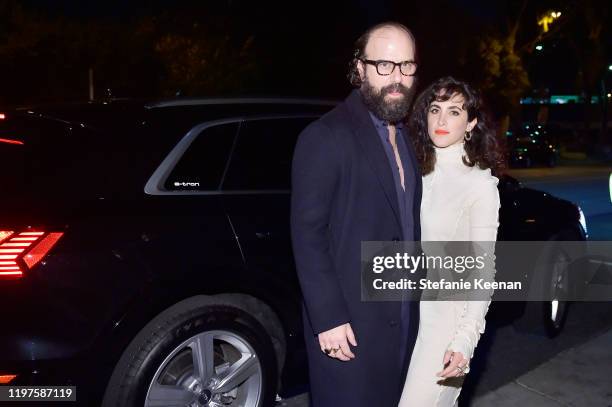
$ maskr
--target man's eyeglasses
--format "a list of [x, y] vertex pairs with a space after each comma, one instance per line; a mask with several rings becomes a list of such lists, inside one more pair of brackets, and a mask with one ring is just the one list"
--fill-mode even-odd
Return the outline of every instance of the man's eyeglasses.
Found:
[[410, 76], [414, 75], [417, 69], [417, 63], [414, 61], [404, 61], [397, 63], [392, 61], [382, 60], [378, 60], [360, 59], [363, 63], [375, 66], [378, 74], [383, 76], [387, 76], [392, 74], [396, 66], [399, 66], [401, 74], [405, 76]]

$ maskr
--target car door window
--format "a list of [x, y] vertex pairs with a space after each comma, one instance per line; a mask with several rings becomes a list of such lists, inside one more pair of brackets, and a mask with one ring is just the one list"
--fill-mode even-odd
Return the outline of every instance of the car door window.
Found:
[[211, 126], [205, 129], [195, 138], [181, 157], [165, 182], [165, 188], [170, 191], [181, 190], [218, 190], [237, 131], [238, 122]]
[[266, 119], [246, 121], [242, 123], [237, 140], [223, 184], [222, 189], [226, 191], [239, 190], [276, 190], [290, 190], [291, 166], [293, 152], [298, 135], [307, 125], [316, 118], [288, 118]]

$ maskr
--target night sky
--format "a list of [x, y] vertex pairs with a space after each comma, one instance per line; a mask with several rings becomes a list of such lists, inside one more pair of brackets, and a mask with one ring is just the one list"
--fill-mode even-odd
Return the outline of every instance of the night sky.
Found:
[[[346, 64], [351, 53], [352, 42], [368, 27], [384, 20], [396, 20], [405, 24], [415, 32], [420, 60], [419, 77], [421, 85], [448, 74], [469, 79], [471, 74], [477, 75], [470, 65], [478, 66], [483, 63], [469, 56], [470, 48], [475, 52], [477, 38], [506, 25], [521, 7], [522, 1], [514, 0], [499, 1], [469, 0], [426, 2], [356, 0], [331, 2], [318, 0], [305, 2], [269, 1], [126, 1], [26, 0], [20, 2], [25, 9], [44, 18], [122, 24], [127, 27], [134, 26], [145, 16], [157, 17], [157, 22], [180, 21], [175, 27], [188, 21], [202, 23], [218, 34], [240, 39], [254, 36], [253, 56], [260, 66], [256, 78], [234, 87], [229, 93], [236, 92], [251, 94], [315, 95], [341, 97], [350, 89], [345, 79]], [[532, 87], [549, 87], [553, 93], [576, 93], [579, 62], [574, 59], [566, 35], [560, 34], [544, 42], [543, 52], [527, 51], [522, 58], [528, 72]], [[561, 5], [569, 13], [579, 14], [581, 6], [572, 1], [529, 1], [526, 7], [517, 41], [527, 43], [538, 34], [537, 22], [537, 14]], [[602, 39], [605, 57], [610, 59], [610, 31], [606, 26]]]

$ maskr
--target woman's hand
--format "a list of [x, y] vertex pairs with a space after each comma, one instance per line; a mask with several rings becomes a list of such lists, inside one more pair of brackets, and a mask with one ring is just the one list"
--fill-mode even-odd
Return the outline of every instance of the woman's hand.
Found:
[[465, 358], [461, 352], [454, 352], [450, 350], [446, 350], [444, 357], [443, 362], [444, 369], [436, 374], [438, 376], [445, 379], [452, 377], [457, 377], [464, 376], [467, 371], [467, 367], [469, 360]]

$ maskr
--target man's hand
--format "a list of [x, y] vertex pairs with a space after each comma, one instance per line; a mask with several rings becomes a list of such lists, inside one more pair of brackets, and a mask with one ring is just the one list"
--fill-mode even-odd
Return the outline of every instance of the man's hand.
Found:
[[469, 360], [465, 358], [461, 352], [454, 352], [448, 349], [445, 353], [443, 360], [443, 366], [445, 367], [442, 371], [437, 373], [437, 377], [438, 376], [444, 379], [452, 377], [457, 377], [465, 375], [467, 372], [466, 370]]
[[321, 349], [325, 353], [330, 357], [344, 361], [348, 361], [356, 357], [355, 356], [349, 347], [349, 343], [354, 346], [358, 346], [355, 337], [349, 322], [324, 332], [319, 333], [318, 337]]

